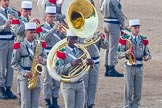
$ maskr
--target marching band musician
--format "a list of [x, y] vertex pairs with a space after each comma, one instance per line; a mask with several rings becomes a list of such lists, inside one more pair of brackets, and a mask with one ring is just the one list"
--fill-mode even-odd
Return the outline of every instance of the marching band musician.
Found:
[[18, 18], [18, 13], [10, 7], [9, 6], [9, 0], [0, 0], [0, 99], [16, 99], [17, 97], [17, 96], [13, 94], [11, 90], [13, 77], [13, 70], [11, 66], [11, 62], [12, 54], [13, 50], [12, 47], [14, 40], [14, 35], [11, 30], [11, 20], [14, 18]]
[[62, 21], [64, 20], [66, 16], [65, 15], [61, 13], [61, 5], [60, 1], [62, 0], [49, 0], [48, 1], [47, 0], [45, 4], [45, 8], [48, 6], [55, 6], [56, 8], [56, 19], [54, 20], [65, 23]]
[[31, 16], [32, 6], [32, 1], [22, 1], [21, 4], [21, 12], [20, 10], [21, 14], [21, 15], [19, 19], [20, 20], [20, 24], [14, 27], [14, 33], [15, 33], [17, 38], [16, 41], [22, 41], [25, 37], [24, 30], [25, 32], [25, 23], [28, 23], [29, 21], [32, 22], [35, 20], [34, 18], [30, 19], [29, 17]]
[[40, 76], [39, 76], [36, 88], [32, 89], [29, 89], [28, 86], [28, 79], [32, 77], [34, 73], [30, 72], [31, 68], [35, 68], [33, 67], [32, 66], [32, 62], [34, 62], [33, 58], [35, 54], [36, 53], [39, 55], [36, 61], [37, 63], [46, 64], [46, 58], [47, 56], [44, 48], [46, 47], [46, 43], [44, 42], [42, 42], [40, 47], [40, 51], [38, 52], [35, 52], [35, 49], [37, 45], [37, 43], [35, 40], [36, 35], [35, 32], [36, 28], [36, 24], [33, 22], [28, 22], [30, 23], [25, 23], [25, 36], [26, 36], [22, 42], [16, 42], [13, 47], [14, 49], [12, 61], [12, 63], [11, 63], [14, 70], [15, 70], [20, 73], [18, 73], [18, 77], [20, 85], [21, 97], [21, 108], [38, 108], [39, 106], [39, 100], [41, 89], [41, 83]]
[[[119, 53], [118, 57], [121, 58], [125, 57], [126, 58], [125, 67], [124, 65], [125, 71], [125, 83], [124, 88], [125, 86], [124, 106], [125, 104], [124, 108], [138, 108], [139, 106], [140, 101], [141, 97], [141, 92], [143, 80], [143, 60], [146, 61], [147, 61], [152, 58], [151, 57], [150, 52], [148, 48], [148, 42], [147, 37], [145, 37], [139, 34], [140, 28], [140, 23], [139, 19], [131, 19], [130, 21], [129, 19], [129, 24], [131, 32], [131, 35], [123, 35], [119, 40]], [[130, 57], [129, 59], [131, 53], [135, 54], [134, 55], [135, 62], [134, 64], [129, 62]], [[131, 43], [133, 45], [130, 45], [129, 40]], [[128, 39], [129, 41], [127, 41]]]
[[[45, 40], [47, 44], [46, 51], [48, 55], [49, 52], [56, 43], [62, 39], [62, 38], [57, 32], [58, 24], [57, 22], [54, 26], [53, 21], [55, 20], [56, 16], [56, 7], [54, 6], [48, 6], [46, 7], [45, 16], [45, 21], [42, 27], [43, 32], [42, 33], [42, 34], [40, 38], [41, 40]], [[57, 100], [59, 96], [60, 82], [59, 82], [55, 80], [50, 77], [47, 70], [45, 72], [43, 85], [44, 93], [44, 97], [46, 104], [46, 108], [59, 108], [59, 106]], [[51, 102], [51, 98], [52, 100], [52, 105]]]
[[119, 42], [118, 41], [120, 37], [120, 29], [124, 29], [125, 28], [124, 19], [125, 17], [121, 9], [121, 7], [120, 0], [102, 0], [101, 7], [101, 13], [103, 14], [104, 18], [104, 22], [103, 27], [104, 25], [104, 31], [106, 34], [107, 38], [109, 42], [109, 47], [106, 51], [105, 63], [106, 73], [105, 71], [105, 76], [116, 77], [123, 77], [123, 74], [120, 73], [115, 70], [115, 65], [116, 65], [118, 61], [117, 56], [117, 51]]
[[[82, 64], [82, 60], [77, 58], [82, 55], [83, 52], [78, 49], [75, 45], [75, 43], [78, 43], [78, 37], [75, 35], [73, 33], [69, 28], [67, 31], [67, 41], [68, 43], [66, 47], [65, 48], [65, 56], [64, 58], [59, 57], [56, 59], [58, 59], [56, 63], [56, 72], [59, 74], [66, 75], [70, 72], [70, 68], [77, 66]], [[85, 93], [85, 89], [83, 79], [82, 77], [79, 81], [72, 83], [61, 82], [61, 90], [62, 92], [65, 105], [65, 108], [82, 108], [84, 107]], [[88, 59], [87, 62], [87, 64], [93, 66], [93, 61], [92, 59]]]
[[106, 49], [108, 47], [108, 43], [107, 39], [106, 39], [104, 34], [100, 32], [98, 32], [95, 34], [101, 37], [101, 38], [98, 42], [88, 47], [87, 49], [91, 57], [94, 62], [94, 65], [92, 69], [91, 68], [89, 73], [88, 71], [88, 74], [84, 77], [85, 89], [86, 90], [85, 93], [86, 95], [85, 100], [87, 108], [93, 108], [93, 107], [95, 104], [96, 93], [97, 91], [98, 77], [100, 65], [100, 48]]
[[[29, 18], [30, 15], [31, 17], [32, 3], [31, 1], [22, 1], [21, 4], [21, 11], [20, 9], [21, 16], [19, 18], [20, 24], [14, 26], [13, 31], [15, 33], [16, 37], [16, 41], [22, 41], [25, 37], [25, 32], [24, 34], [25, 30], [25, 23], [28, 23], [30, 19]], [[21, 102], [20, 98], [21, 96], [20, 91], [20, 87], [19, 80], [17, 80], [17, 92], [19, 100], [19, 102], [21, 105], [20, 100]]]

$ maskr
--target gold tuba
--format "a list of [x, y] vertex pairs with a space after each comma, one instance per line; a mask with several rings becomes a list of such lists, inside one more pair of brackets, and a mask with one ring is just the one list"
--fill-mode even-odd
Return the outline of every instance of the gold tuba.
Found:
[[[86, 38], [84, 39], [91, 38], [91, 37], [97, 29], [98, 23], [98, 17], [96, 9], [94, 7], [89, 1], [85, 0], [74, 0], [69, 6], [68, 10], [67, 11], [67, 22], [69, 27], [75, 35], [81, 38]], [[47, 65], [48, 71], [50, 76], [56, 80], [62, 82], [76, 82], [80, 79], [87, 73], [90, 68], [90, 65], [87, 65], [87, 59], [91, 58], [88, 51], [86, 49], [87, 46], [94, 44], [94, 41], [88, 40], [85, 41], [85, 44], [77, 44], [76, 47], [80, 49], [84, 53], [77, 59], [81, 59], [83, 63], [84, 64], [71, 68], [69, 73], [67, 76], [63, 75], [59, 75], [55, 70], [55, 66], [57, 55], [56, 57], [56, 52], [63, 48], [67, 45], [67, 38], [65, 38], [54, 45], [53, 47], [50, 51], [47, 58]], [[96, 38], [94, 39], [97, 40]], [[95, 41], [96, 42], [98, 41]]]
[[40, 53], [39, 49], [40, 51], [41, 42], [42, 41], [38, 40], [38, 44], [37, 44], [34, 56], [32, 63], [31, 70], [30, 71], [32, 74], [32, 78], [28, 79], [28, 88], [30, 89], [34, 89], [37, 85], [38, 78], [40, 73], [42, 73], [44, 70], [43, 65], [38, 63], [37, 64], [37, 59], [39, 55], [39, 51]]
[[127, 40], [128, 44], [125, 46], [127, 46], [127, 50], [128, 49], [131, 51], [129, 55], [128, 56], [128, 60], [130, 65], [135, 65], [136, 63], [136, 59], [133, 52], [132, 51], [133, 45], [132, 47], [132, 43], [128, 38]]
[[76, 44], [77, 48], [78, 48], [83, 52], [85, 52], [77, 59], [81, 59], [83, 63], [83, 64], [76, 67], [70, 69], [70, 74], [69, 72], [68, 76], [62, 75], [58, 75], [56, 71], [55, 72], [55, 68], [56, 58], [57, 60], [56, 52], [63, 48], [67, 45], [67, 38], [64, 39], [55, 44], [53, 48], [50, 51], [47, 58], [47, 65], [48, 71], [50, 76], [56, 80], [62, 82], [75, 82], [82, 78], [88, 71], [90, 69], [90, 65], [87, 65], [87, 59], [90, 58], [89, 52], [88, 52], [84, 46], [80, 44]]

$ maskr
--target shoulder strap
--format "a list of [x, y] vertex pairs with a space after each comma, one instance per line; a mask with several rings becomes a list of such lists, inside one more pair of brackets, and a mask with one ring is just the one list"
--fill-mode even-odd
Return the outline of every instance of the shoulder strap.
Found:
[[68, 52], [68, 57], [69, 55], [72, 59], [77, 60], [77, 58], [73, 55], [69, 53]]
[[32, 62], [33, 58], [30, 52], [28, 47], [27, 46], [26, 44], [25, 46], [27, 51], [30, 59], [31, 59]]
[[51, 31], [50, 30], [44, 27], [42, 27], [43, 30], [47, 32]]
[[59, 40], [61, 40], [61, 39], [56, 33], [52, 34]]
[[1, 16], [3, 20], [6, 21], [9, 19], [4, 15], [1, 13], [0, 14], [0, 18]]

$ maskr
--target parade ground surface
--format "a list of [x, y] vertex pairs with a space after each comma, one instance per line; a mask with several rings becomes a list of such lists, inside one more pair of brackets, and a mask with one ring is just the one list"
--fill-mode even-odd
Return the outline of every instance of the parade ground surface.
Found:
[[[141, 22], [141, 34], [147, 36], [149, 40], [149, 47], [152, 55], [152, 59], [149, 61], [144, 63], [144, 81], [143, 86], [141, 103], [140, 108], [162, 108], [162, 8], [161, 3], [162, 5], [162, 0], [121, 0], [121, 1], [125, 15], [127, 16], [126, 25], [128, 24], [128, 20], [131, 19], [135, 18], [139, 18]], [[94, 108], [121, 108], [123, 107], [124, 85], [124, 78], [116, 78], [104, 77], [104, 70], [105, 72], [104, 63], [104, 57], [105, 51], [101, 49], [101, 60], [99, 76], [98, 89], [96, 99], [96, 104]], [[16, 100], [0, 100], [0, 108], [20, 108], [19, 104], [18, 103], [18, 99]], [[98, 29], [102, 31], [103, 31], [102, 25], [103, 23], [103, 18], [99, 11], [100, 0], [94, 0], [98, 12], [99, 18], [99, 25]], [[38, 0], [32, 0], [34, 5], [34, 7], [32, 13], [32, 17], [36, 17], [39, 18], [38, 9], [37, 11], [36, 2]], [[21, 0], [10, 0], [10, 5], [15, 8], [19, 9]], [[119, 62], [116, 67], [117, 70], [123, 73], [124, 69], [124, 60], [119, 60]], [[16, 86], [17, 72], [15, 72], [14, 75], [13, 87], [12, 88], [15, 94], [16, 92]], [[45, 105], [42, 93], [41, 92], [40, 103], [40, 107], [43, 108], [45, 107]], [[59, 103], [61, 106], [61, 108], [64, 108], [63, 100], [61, 92], [60, 93]]]

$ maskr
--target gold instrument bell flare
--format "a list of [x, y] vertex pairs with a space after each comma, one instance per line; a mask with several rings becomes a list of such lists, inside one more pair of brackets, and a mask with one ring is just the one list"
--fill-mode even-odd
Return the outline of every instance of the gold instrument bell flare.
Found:
[[80, 12], [78, 12], [74, 11], [71, 16], [71, 21], [74, 28], [79, 29], [84, 26], [85, 21], [84, 18], [83, 14]]
[[81, 38], [86, 38], [93, 35], [93, 33], [97, 30], [98, 24], [98, 17], [97, 12], [95, 8], [89, 1], [85, 0], [74, 0], [69, 6], [67, 10], [66, 16], [68, 25], [71, 30], [72, 30], [75, 35]]

